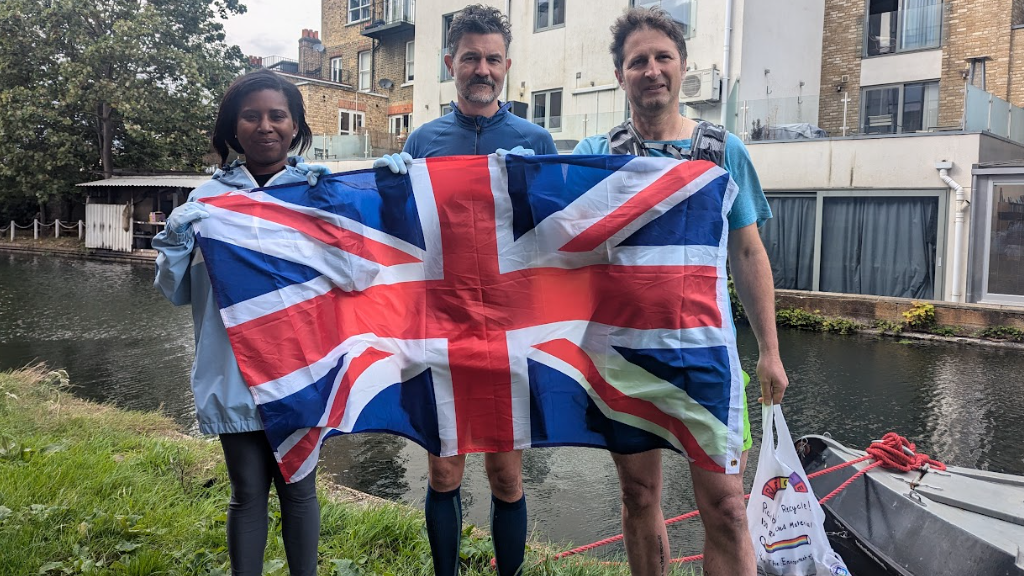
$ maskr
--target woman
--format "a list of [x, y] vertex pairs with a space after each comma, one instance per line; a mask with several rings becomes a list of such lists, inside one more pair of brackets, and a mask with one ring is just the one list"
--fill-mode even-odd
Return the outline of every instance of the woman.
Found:
[[[227, 542], [233, 575], [261, 575], [268, 528], [267, 506], [271, 481], [275, 484], [280, 501], [283, 540], [291, 576], [315, 576], [320, 522], [314, 472], [294, 484], [286, 484], [267, 440], [252, 396], [240, 373], [217, 307], [202, 254], [196, 247], [192, 223], [209, 215], [196, 200], [228, 191], [303, 181], [315, 184], [316, 175], [327, 171], [324, 167], [300, 164], [301, 158], [288, 156], [289, 149], [306, 150], [312, 142], [311, 128], [307, 125], [301, 95], [294, 85], [263, 69], [237, 78], [228, 89], [221, 102], [212, 141], [224, 164], [209, 181], [193, 191], [187, 201], [168, 216], [165, 229], [153, 239], [153, 247], [158, 251], [155, 286], [175, 305], [192, 304], [197, 353], [190, 375], [201, 433], [219, 435], [232, 488], [227, 521]], [[244, 156], [245, 160], [226, 165], [229, 148]]]

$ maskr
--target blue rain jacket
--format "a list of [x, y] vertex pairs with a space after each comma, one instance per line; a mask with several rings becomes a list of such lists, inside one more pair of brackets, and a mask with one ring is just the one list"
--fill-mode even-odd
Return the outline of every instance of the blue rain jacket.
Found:
[[509, 111], [510, 103], [503, 103], [492, 117], [466, 116], [458, 109], [456, 102], [451, 102], [453, 112], [426, 123], [411, 133], [403, 149], [414, 158], [424, 158], [459, 155], [484, 155], [493, 153], [499, 148], [511, 149], [516, 146], [532, 149], [536, 155], [557, 154], [551, 134], [539, 125], [514, 115]]
[[[191, 382], [200, 430], [204, 435], [258, 431], [263, 429], [254, 400], [241, 375], [216, 303], [202, 254], [191, 233], [178, 235], [166, 229], [154, 237], [152, 244], [157, 251], [155, 286], [175, 305], [192, 304], [196, 353], [191, 373]], [[257, 187], [256, 181], [243, 164], [235, 162], [227, 170], [218, 170], [209, 181], [193, 190], [188, 199], [194, 200], [230, 191]], [[303, 158], [291, 157], [283, 171], [272, 177], [265, 186], [306, 181], [307, 170], [296, 168], [296, 164], [303, 162]]]

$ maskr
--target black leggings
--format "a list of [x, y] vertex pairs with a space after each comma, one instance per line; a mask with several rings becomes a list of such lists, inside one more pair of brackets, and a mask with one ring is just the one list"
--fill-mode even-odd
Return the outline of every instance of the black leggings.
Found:
[[302, 480], [291, 484], [285, 483], [264, 432], [255, 432], [224, 434], [220, 435], [231, 487], [231, 496], [227, 517], [227, 532], [228, 550], [233, 576], [258, 576], [262, 574], [264, 553], [268, 530], [268, 502], [271, 480], [276, 487], [280, 503], [283, 542], [291, 576], [315, 576], [317, 571], [317, 552], [320, 524], [320, 513], [315, 484], [315, 470]]

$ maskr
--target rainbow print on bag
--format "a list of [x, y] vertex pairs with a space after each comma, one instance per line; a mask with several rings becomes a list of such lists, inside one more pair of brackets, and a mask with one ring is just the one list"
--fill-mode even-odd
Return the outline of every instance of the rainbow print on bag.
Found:
[[793, 549], [803, 545], [810, 545], [810, 540], [808, 535], [804, 535], [793, 538], [782, 540], [769, 544], [763, 536], [759, 540], [767, 553], [772, 553], [780, 551]]

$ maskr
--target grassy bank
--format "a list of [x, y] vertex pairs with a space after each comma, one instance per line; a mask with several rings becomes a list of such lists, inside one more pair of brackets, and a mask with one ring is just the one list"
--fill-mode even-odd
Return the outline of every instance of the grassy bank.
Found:
[[[225, 512], [229, 488], [218, 443], [183, 435], [171, 421], [157, 414], [129, 412], [81, 401], [69, 394], [66, 374], [36, 369], [0, 373], [0, 575], [13, 576], [41, 574], [160, 575], [216, 575], [229, 573], [225, 545]], [[430, 573], [429, 554], [421, 513], [399, 505], [344, 496], [345, 490], [322, 483], [322, 536], [320, 546], [320, 575], [422, 575]], [[546, 560], [535, 542], [529, 553], [527, 574], [596, 575], [625, 574], [626, 568], [570, 560], [554, 562]], [[463, 542], [464, 575], [490, 574], [490, 541], [468, 526]], [[272, 531], [266, 555], [266, 574], [286, 574], [275, 498], [271, 499]], [[677, 568], [677, 574], [692, 574], [690, 566]]]

